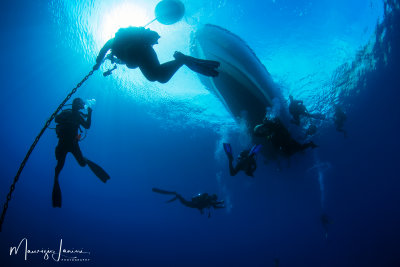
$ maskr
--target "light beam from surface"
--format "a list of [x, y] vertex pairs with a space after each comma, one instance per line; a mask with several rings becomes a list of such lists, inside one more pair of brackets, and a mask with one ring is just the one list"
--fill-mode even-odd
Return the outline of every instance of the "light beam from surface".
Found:
[[110, 11], [105, 14], [103, 19], [99, 28], [98, 36], [96, 41], [103, 44], [115, 35], [119, 28], [123, 28], [131, 26], [143, 26], [150, 21], [154, 15], [150, 14], [152, 10], [148, 10], [132, 3], [122, 3], [110, 9]]

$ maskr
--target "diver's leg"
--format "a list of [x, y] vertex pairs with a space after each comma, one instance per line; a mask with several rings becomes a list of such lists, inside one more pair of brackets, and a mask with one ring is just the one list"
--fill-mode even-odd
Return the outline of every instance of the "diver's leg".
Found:
[[109, 178], [110, 180], [110, 176], [101, 167], [83, 156], [78, 143], [76, 142], [73, 147], [72, 152], [72, 153], [79, 164], [79, 165], [83, 167], [87, 165], [88, 165], [90, 169], [102, 182], [106, 183]]
[[229, 159], [229, 168], [230, 174], [231, 176], [235, 176], [236, 174], [235, 168], [234, 168], [233, 164], [233, 160]]
[[72, 151], [71, 152], [81, 167], [85, 167], [87, 164], [87, 160], [84, 158], [79, 146], [78, 142], [75, 141], [73, 147]]
[[167, 201], [166, 202], [166, 203], [170, 203], [176, 200], [178, 198], [176, 196], [171, 199]]
[[237, 173], [237, 171], [235, 167], [234, 169], [233, 162], [233, 155], [231, 145], [228, 143], [224, 143], [223, 146], [226, 154], [228, 158], [230, 174], [231, 176], [235, 176]]
[[55, 178], [58, 179], [58, 177], [65, 163], [66, 156], [68, 152], [65, 148], [64, 146], [60, 145], [60, 142], [56, 148], [55, 153], [57, 164], [55, 170]]
[[177, 194], [176, 192], [168, 191], [156, 188], [152, 188], [152, 191], [156, 193], [171, 195], [175, 195]]
[[206, 60], [200, 59], [185, 55], [180, 52], [176, 51], [174, 54], [174, 58], [179, 61], [181, 62], [194, 72], [210, 77], [214, 77], [218, 76], [219, 72], [216, 69], [220, 66], [220, 62], [211, 60]]
[[53, 207], [61, 207], [62, 201], [61, 191], [58, 178], [61, 171], [64, 165], [66, 156], [68, 152], [67, 151], [64, 147], [60, 145], [60, 142], [59, 144], [56, 148], [55, 155], [56, 153], [57, 164], [55, 170], [54, 182], [53, 186], [52, 197], [52, 203]]
[[257, 166], [255, 162], [253, 163], [249, 163], [252, 165], [248, 166], [248, 167], [245, 172], [247, 176], [253, 177], [254, 179], [254, 171], [256, 170]]
[[173, 60], [162, 64], [161, 65], [158, 59], [156, 53], [152, 47], [148, 47], [141, 52], [143, 53], [142, 58], [143, 58], [139, 64], [139, 67], [144, 76], [150, 81], [157, 81], [161, 83], [165, 83], [169, 81], [179, 68], [183, 66], [183, 62], [177, 60]]
[[239, 163], [238, 163], [235, 168], [233, 165], [233, 158], [231, 159], [229, 159], [229, 166], [230, 174], [231, 176], [235, 176], [241, 169], [241, 167]]
[[176, 194], [176, 196], [179, 200], [184, 206], [190, 207], [192, 208], [193, 206], [190, 201], [188, 201], [181, 196], [182, 195]]

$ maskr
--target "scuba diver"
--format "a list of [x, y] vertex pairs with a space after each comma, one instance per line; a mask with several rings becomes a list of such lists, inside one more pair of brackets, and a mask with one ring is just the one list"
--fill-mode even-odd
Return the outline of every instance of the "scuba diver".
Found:
[[347, 132], [343, 129], [344, 125], [345, 120], [346, 122], [347, 117], [343, 110], [342, 109], [339, 105], [335, 105], [334, 121], [336, 128], [337, 131], [342, 132], [343, 132], [345, 139], [347, 136]]
[[106, 57], [113, 63], [124, 64], [131, 69], [139, 68], [145, 77], [150, 81], [157, 81], [161, 83], [165, 83], [169, 81], [178, 69], [185, 65], [195, 72], [202, 74], [206, 76], [215, 77], [219, 74], [216, 69], [221, 64], [217, 61], [205, 60], [199, 59], [185, 55], [177, 51], [174, 54], [174, 60], [161, 64], [153, 47], [153, 45], [157, 44], [160, 37], [157, 32], [141, 27], [129, 27], [127, 28], [120, 28], [113, 39], [108, 40], [99, 53], [96, 60], [96, 64], [92, 69], [97, 70], [102, 63], [104, 58], [110, 49], [112, 53]]
[[249, 177], [254, 177], [253, 174], [257, 167], [256, 160], [256, 156], [258, 152], [261, 148], [261, 145], [254, 145], [251, 150], [243, 150], [239, 155], [237, 159], [237, 163], [235, 167], [233, 165], [233, 154], [231, 146], [229, 143], [223, 143], [223, 147], [229, 161], [229, 166], [230, 174], [231, 176], [235, 176], [239, 171], [244, 171], [246, 175], [251, 176]]
[[305, 116], [310, 118], [319, 119], [325, 119], [325, 116], [322, 114], [317, 114], [319, 113], [313, 114], [309, 113], [307, 109], [304, 105], [302, 100], [295, 100], [291, 94], [289, 97], [290, 101], [289, 108], [289, 112], [292, 116], [292, 118], [291, 123], [292, 123], [298, 126], [300, 125], [300, 116]]
[[52, 195], [52, 203], [53, 207], [61, 207], [61, 191], [58, 178], [61, 171], [64, 165], [67, 153], [71, 152], [79, 164], [81, 167], [88, 165], [95, 175], [105, 183], [110, 177], [102, 168], [91, 161], [83, 157], [82, 153], [79, 146], [79, 143], [81, 136], [78, 131], [82, 125], [86, 129], [90, 129], [91, 123], [92, 109], [88, 106], [88, 115], [85, 114], [79, 111], [84, 108], [85, 102], [80, 98], [74, 98], [72, 105], [72, 109], [67, 109], [63, 111], [55, 117], [57, 138], [59, 139], [55, 152], [57, 163], [55, 170], [54, 183]]
[[207, 193], [198, 194], [193, 197], [192, 197], [191, 201], [189, 201], [185, 199], [179, 194], [175, 192], [167, 191], [155, 188], [152, 188], [152, 191], [156, 193], [171, 195], [172, 195], [176, 196], [166, 202], [168, 203], [172, 202], [178, 199], [184, 206], [191, 208], [196, 208], [201, 212], [199, 213], [204, 214], [204, 209], [208, 209], [208, 216], [210, 219], [211, 215], [210, 209], [212, 208], [216, 209], [225, 208], [223, 200], [219, 201], [217, 200], [218, 198], [216, 194], [210, 195]]
[[290, 101], [289, 108], [289, 112], [292, 116], [293, 117], [291, 121], [293, 124], [300, 125], [300, 115], [307, 116], [309, 117], [310, 116], [305, 106], [304, 105], [302, 100], [294, 100], [294, 99], [292, 95], [289, 96]]
[[265, 138], [270, 141], [275, 149], [283, 154], [284, 156], [289, 157], [296, 153], [304, 150], [310, 147], [314, 149], [314, 148], [319, 147], [311, 141], [304, 144], [301, 144], [291, 137], [290, 133], [278, 117], [271, 119], [265, 117], [263, 123], [255, 127], [253, 133], [255, 137], [261, 137]]
[[324, 230], [324, 236], [326, 240], [328, 237], [328, 231], [329, 225], [333, 223], [333, 221], [327, 214], [323, 213], [321, 216], [321, 223]]

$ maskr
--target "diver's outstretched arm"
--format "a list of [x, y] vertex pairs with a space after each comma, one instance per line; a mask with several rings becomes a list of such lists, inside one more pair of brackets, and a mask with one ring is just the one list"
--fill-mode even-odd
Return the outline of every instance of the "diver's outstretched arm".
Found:
[[113, 38], [109, 40], [108, 40], [104, 46], [101, 49], [96, 59], [96, 66], [95, 64], [94, 69], [98, 69], [100, 66], [104, 58], [108, 51], [109, 50], [112, 48], [112, 43], [113, 45], [114, 38]]

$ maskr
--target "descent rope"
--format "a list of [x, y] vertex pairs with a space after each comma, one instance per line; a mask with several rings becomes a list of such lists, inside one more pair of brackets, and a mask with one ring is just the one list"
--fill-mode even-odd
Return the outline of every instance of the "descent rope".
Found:
[[5, 215], [8, 208], [8, 203], [10, 202], [15, 186], [24, 167], [36, 145], [44, 132], [48, 127], [57, 114], [62, 108], [65, 104], [83, 83], [94, 73], [95, 69], [93, 69], [84, 77], [82, 81], [78, 83], [76, 87], [72, 90], [58, 107], [46, 122], [44, 126], [36, 137], [33, 143], [27, 153], [18, 170], [18, 171], [10, 188], [10, 190], [7, 196], [6, 202], [4, 205], [2, 213], [0, 220], [0, 233], [2, 230], [2, 225], [4, 221]]

